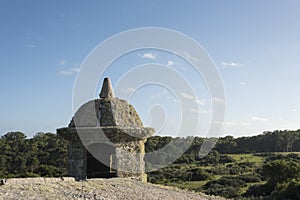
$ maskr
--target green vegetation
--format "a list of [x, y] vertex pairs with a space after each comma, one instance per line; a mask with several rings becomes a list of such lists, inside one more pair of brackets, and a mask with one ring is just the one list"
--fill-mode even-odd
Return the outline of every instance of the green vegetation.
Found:
[[[154, 172], [148, 173], [148, 180], [153, 183], [177, 187], [213, 195], [223, 196], [228, 198], [241, 199], [300, 199], [300, 154], [295, 152], [300, 151], [300, 130], [296, 131], [282, 131], [266, 132], [261, 135], [250, 137], [234, 138], [230, 136], [219, 139], [214, 149], [206, 156], [201, 159], [198, 155], [203, 139], [195, 136], [193, 143], [185, 153], [173, 164]], [[176, 151], [179, 146], [172, 146], [172, 137], [156, 137], [149, 138], [146, 144], [146, 152], [154, 151], [168, 144]], [[169, 160], [168, 155], [161, 154], [160, 160]], [[177, 145], [179, 140], [186, 140], [186, 138], [175, 138]], [[150, 162], [146, 166], [153, 166]]]
[[26, 139], [26, 134], [19, 132], [10, 132], [0, 138], [0, 178], [25, 177], [33, 177], [42, 176], [57, 177], [61, 176], [66, 175], [67, 151], [67, 143], [58, 137], [54, 134], [50, 133], [38, 133], [31, 139]]
[[[230, 136], [220, 138], [212, 151], [206, 157], [199, 157], [199, 152], [204, 138], [196, 137], [181, 138], [163, 137], [155, 136], [148, 139], [145, 148], [146, 152], [153, 152], [164, 147], [168, 144], [168, 151], [174, 155], [180, 155], [181, 156], [172, 164], [159, 170], [148, 173], [148, 178], [149, 182], [170, 186], [172, 186], [213, 195], [223, 196], [228, 198], [241, 199], [300, 199], [300, 152], [300, 130], [296, 131], [282, 131], [266, 132], [261, 135], [250, 137], [234, 138]], [[55, 134], [49, 133], [38, 133], [33, 138], [27, 139], [25, 134], [20, 132], [10, 132], [0, 138], [0, 178], [45, 176], [52, 177], [67, 176], [67, 141], [60, 138]], [[160, 159], [158, 159], [156, 165], [162, 165], [166, 161], [171, 161], [170, 155], [162, 153]], [[192, 144], [188, 148], [182, 155], [180, 153], [180, 147], [184, 146], [185, 140], [191, 140]], [[146, 166], [150, 168], [156, 166], [146, 159]]]
[[[204, 164], [196, 161], [194, 164], [173, 164], [154, 172], [149, 173], [148, 178], [149, 182], [177, 187], [198, 192], [203, 192], [207, 194], [222, 196], [229, 198], [240, 199], [299, 199], [300, 192], [300, 155], [291, 153], [289, 154], [239, 154], [235, 155], [229, 154], [225, 155], [233, 158], [233, 161], [225, 163], [211, 164], [213, 163]], [[259, 161], [255, 163], [251, 161]]]

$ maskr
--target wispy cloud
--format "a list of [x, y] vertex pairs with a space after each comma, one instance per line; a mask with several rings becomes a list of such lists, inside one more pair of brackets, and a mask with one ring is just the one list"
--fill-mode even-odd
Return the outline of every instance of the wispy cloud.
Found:
[[156, 54], [152, 53], [154, 52], [148, 52], [150, 53], [137, 54], [142, 58], [143, 58], [155, 60], [156, 58]]
[[202, 99], [196, 98], [195, 101], [198, 105], [204, 105], [206, 101], [204, 100], [206, 99]]
[[35, 48], [38, 47], [34, 44], [26, 44], [25, 47], [30, 48]]
[[179, 94], [183, 97], [183, 98], [188, 100], [195, 101], [195, 103], [197, 103], [199, 105], [204, 105], [206, 101], [204, 100], [206, 99], [201, 99], [190, 94], [183, 92]]
[[134, 88], [130, 87], [126, 88], [121, 88], [121, 92], [124, 93], [132, 93], [136, 90]]
[[172, 66], [176, 63], [174, 61], [168, 60], [167, 63], [168, 66]]
[[190, 112], [193, 113], [195, 113], [201, 115], [205, 115], [211, 113], [209, 111], [205, 110], [202, 109], [202, 110], [194, 108], [190, 108]]
[[239, 84], [243, 86], [243, 85], [247, 84], [244, 82], [240, 82]]
[[151, 95], [150, 96], [151, 99], [157, 99], [164, 98], [168, 100], [177, 100], [169, 94], [167, 90], [163, 90], [163, 92], [157, 92]]
[[59, 72], [61, 75], [71, 75], [80, 71], [80, 68], [70, 68], [72, 69], [63, 70]]
[[226, 121], [222, 124], [225, 126], [234, 127], [239, 126], [237, 127], [248, 126], [251, 125], [247, 122], [242, 122], [230, 121]]
[[199, 112], [198, 109], [194, 108], [190, 108], [190, 112], [193, 113], [198, 113]]
[[196, 57], [187, 52], [184, 51], [183, 53], [184, 57], [185, 57], [190, 60], [192, 61], [196, 61], [200, 60]]
[[259, 117], [254, 116], [252, 117], [251, 118], [252, 121], [261, 122], [266, 122], [270, 120], [265, 118]]
[[224, 100], [220, 98], [215, 97], [213, 98], [212, 99], [212, 103], [224, 103], [225, 101]]
[[221, 65], [223, 68], [236, 67], [240, 67], [244, 65], [245, 64], [243, 64], [236, 62], [222, 62]]
[[247, 122], [239, 121], [222, 121], [224, 122], [220, 121], [216, 121], [212, 123], [215, 123], [213, 124], [223, 125], [223, 126], [232, 128], [233, 127], [239, 127], [247, 126], [251, 125]]
[[63, 59], [59, 60], [59, 65], [63, 65], [67, 62]]
[[194, 98], [194, 96], [184, 92], [183, 91], [180, 95], [184, 98], [186, 99], [193, 100]]

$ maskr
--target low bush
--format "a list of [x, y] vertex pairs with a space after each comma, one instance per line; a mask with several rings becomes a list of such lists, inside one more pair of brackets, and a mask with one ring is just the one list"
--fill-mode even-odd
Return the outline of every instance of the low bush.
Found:
[[241, 187], [245, 187], [246, 186], [246, 182], [240, 179], [239, 178], [239, 177], [224, 176], [219, 179], [211, 181], [210, 181], [203, 186], [203, 189], [205, 189], [205, 193], [212, 195], [210, 194], [221, 196], [228, 198], [233, 198], [239, 196], [241, 191], [240, 190]]

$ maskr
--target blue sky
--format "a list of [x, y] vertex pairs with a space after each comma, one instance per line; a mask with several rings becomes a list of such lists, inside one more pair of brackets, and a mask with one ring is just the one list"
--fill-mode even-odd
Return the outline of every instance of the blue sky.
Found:
[[[23, 131], [30, 137], [39, 131], [50, 131], [55, 132], [56, 128], [66, 126], [73, 115], [72, 104], [73, 85], [80, 66], [84, 59], [95, 46], [112, 35], [132, 28], [149, 27], [161, 27], [177, 30], [193, 38], [204, 47], [216, 64], [223, 80], [226, 94], [226, 117], [222, 134], [237, 136], [257, 134], [267, 130], [282, 129], [300, 129], [300, 97], [299, 86], [300, 62], [299, 58], [300, 46], [300, 1], [255, 0], [247, 1], [140, 1], [25, 1], [0, 0], [0, 22], [1, 26], [0, 37], [0, 89], [1, 93], [0, 104], [0, 134], [15, 130]], [[197, 88], [197, 94], [203, 108], [202, 121], [209, 121], [209, 98], [207, 91], [202, 86], [203, 82], [196, 83], [189, 66], [178, 58], [160, 51], [148, 50], [149, 51], [134, 52], [114, 63], [111, 70], [107, 72], [107, 76], [111, 76], [114, 85], [117, 80], [117, 75], [121, 74], [120, 65], [127, 69], [131, 67], [128, 63], [140, 64], [154, 62], [171, 65], [191, 80], [191, 84]], [[145, 124], [149, 123], [148, 111], [142, 102], [156, 94], [165, 94], [158, 87], [135, 95], [131, 102], [141, 115]], [[147, 103], [166, 103], [169, 107], [168, 99], [159, 98]], [[172, 128], [161, 133], [172, 135]], [[171, 119], [167, 127], [175, 127]], [[176, 112], [176, 108], [170, 107], [171, 112]]]

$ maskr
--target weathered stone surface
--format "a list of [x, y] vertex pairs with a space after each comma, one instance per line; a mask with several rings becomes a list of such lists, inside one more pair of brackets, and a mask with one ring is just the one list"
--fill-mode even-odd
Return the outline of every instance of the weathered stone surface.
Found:
[[65, 181], [74, 181], [74, 178], [70, 177], [53, 178], [49, 178], [39, 177], [37, 178], [18, 178], [2, 179], [1, 182], [3, 182], [3, 185], [7, 185], [22, 184], [40, 184], [51, 183], [55, 183]]
[[81, 106], [75, 114], [70, 123], [68, 127], [106, 127], [110, 126], [131, 127], [143, 127], [143, 125], [140, 118], [135, 110], [132, 105], [125, 101], [117, 98], [108, 98], [104, 99], [98, 99], [92, 100], [88, 102]]
[[109, 78], [105, 78], [103, 82], [103, 84], [100, 95], [99, 94], [100, 98], [114, 98], [114, 92], [112, 87], [111, 82]]
[[[100, 169], [100, 165], [97, 162], [89, 159], [101, 158], [101, 152], [91, 152], [90, 145], [104, 145], [104, 144], [113, 146], [115, 154], [111, 155], [102, 155], [106, 160], [105, 165], [110, 168], [107, 176], [112, 176], [111, 171], [116, 171], [115, 175], [119, 177], [130, 177], [137, 180], [146, 181], [146, 175], [144, 172], [144, 144], [147, 138], [156, 131], [152, 128], [144, 127], [134, 107], [124, 100], [113, 98], [114, 96], [110, 81], [109, 79], [105, 79], [103, 83], [100, 99], [91, 100], [80, 107], [70, 122], [69, 127], [63, 128], [57, 130], [58, 135], [69, 141], [69, 175], [75, 177], [77, 180], [84, 179], [89, 176], [88, 171], [91, 167], [89, 163], [95, 163]], [[94, 153], [93, 157], [86, 155]], [[114, 170], [111, 169], [113, 166]]]
[[19, 200], [40, 199], [44, 200], [48, 199], [52, 200], [76, 200], [80, 199], [91, 200], [128, 200], [163, 200], [167, 199], [176, 200], [215, 200], [223, 199], [225, 198], [215, 197], [171, 187], [156, 185], [133, 180], [135, 178], [122, 178], [100, 179], [90, 179], [86, 181], [75, 182], [75, 181], [56, 181], [57, 179], [53, 182], [49, 179], [44, 182], [37, 183], [34, 179], [27, 180], [21, 179], [13, 184], [9, 184], [0, 186], [0, 200]]

